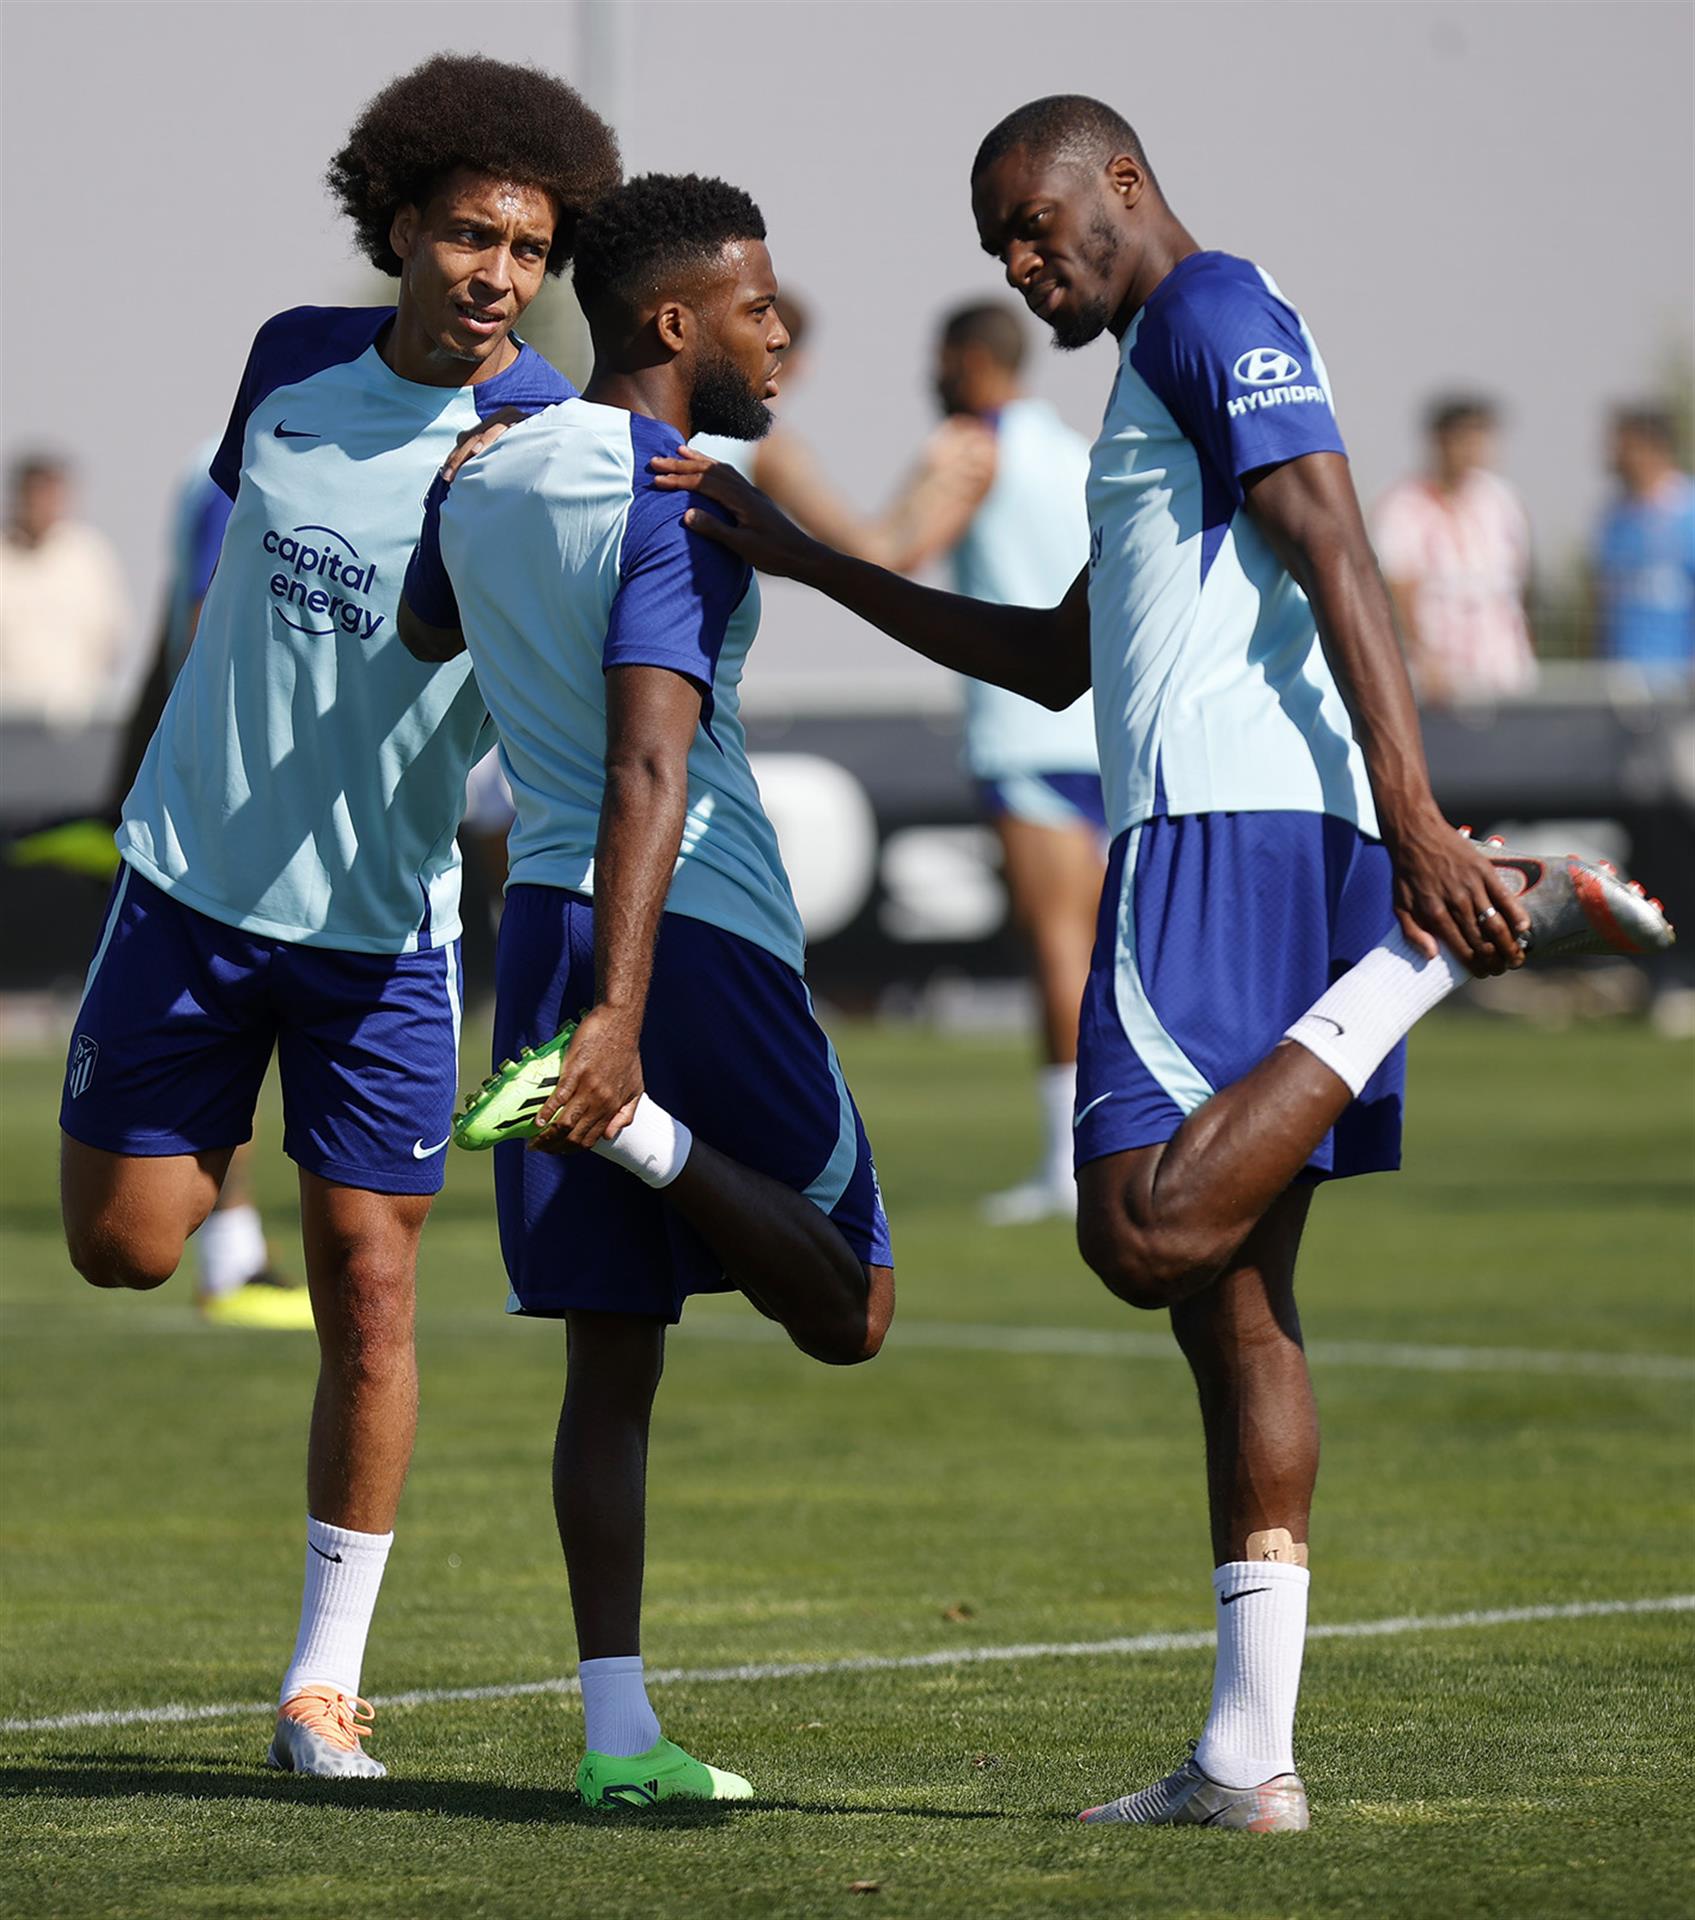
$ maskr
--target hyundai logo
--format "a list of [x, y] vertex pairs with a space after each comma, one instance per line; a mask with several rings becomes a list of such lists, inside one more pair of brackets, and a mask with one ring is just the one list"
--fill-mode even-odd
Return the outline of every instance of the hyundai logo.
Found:
[[1234, 363], [1233, 374], [1236, 381], [1253, 386], [1269, 386], [1286, 384], [1298, 378], [1302, 371], [1301, 364], [1285, 351], [1269, 347], [1259, 347], [1245, 353]]

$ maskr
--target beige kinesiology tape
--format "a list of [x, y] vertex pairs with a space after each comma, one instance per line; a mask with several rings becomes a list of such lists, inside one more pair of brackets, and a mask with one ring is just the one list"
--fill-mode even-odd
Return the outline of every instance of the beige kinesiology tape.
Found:
[[1247, 1537], [1245, 1557], [1248, 1561], [1271, 1561], [1305, 1567], [1308, 1563], [1308, 1548], [1305, 1542], [1295, 1543], [1290, 1531], [1283, 1527], [1254, 1532]]

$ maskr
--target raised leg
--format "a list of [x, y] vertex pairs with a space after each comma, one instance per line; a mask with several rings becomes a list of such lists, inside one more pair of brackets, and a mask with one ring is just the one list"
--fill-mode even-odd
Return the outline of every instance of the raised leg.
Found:
[[235, 1149], [227, 1148], [192, 1154], [145, 1157], [109, 1153], [61, 1135], [61, 1205], [67, 1249], [73, 1266], [90, 1284], [101, 1287], [146, 1290], [161, 1286], [178, 1269], [187, 1239], [212, 1211]]

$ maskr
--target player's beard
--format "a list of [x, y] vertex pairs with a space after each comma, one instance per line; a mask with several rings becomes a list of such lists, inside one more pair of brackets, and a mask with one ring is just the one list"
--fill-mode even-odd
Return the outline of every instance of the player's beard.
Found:
[[[1054, 346], [1059, 351], [1072, 351], [1088, 345], [1105, 331], [1112, 317], [1113, 310], [1104, 295], [1097, 295], [1085, 301], [1078, 301], [1049, 322]], [[1082, 263], [1091, 274], [1102, 280], [1107, 279], [1116, 263], [1121, 244], [1118, 230], [1098, 211], [1079, 250]]]
[[712, 434], [743, 441], [760, 440], [769, 430], [774, 418], [757, 391], [727, 353], [721, 351], [700, 359], [692, 392], [691, 411], [694, 432]]

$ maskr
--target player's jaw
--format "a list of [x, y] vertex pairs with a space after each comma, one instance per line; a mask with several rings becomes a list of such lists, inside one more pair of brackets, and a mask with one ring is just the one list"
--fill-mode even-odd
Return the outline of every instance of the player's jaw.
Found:
[[775, 275], [764, 243], [746, 240], [725, 249], [726, 297], [701, 307], [706, 330], [698, 354], [690, 403], [694, 430], [741, 439], [759, 439], [769, 428], [772, 416], [766, 403], [778, 395], [783, 356], [789, 345], [789, 335], [777, 311]]
[[1017, 150], [988, 168], [973, 182], [973, 206], [982, 248], [1003, 263], [1008, 284], [1052, 333], [1056, 346], [1067, 351], [1088, 344], [1109, 326], [1123, 296], [1118, 283], [1125, 278], [1122, 236], [1098, 190], [1092, 194], [1073, 170], [1037, 165]]

